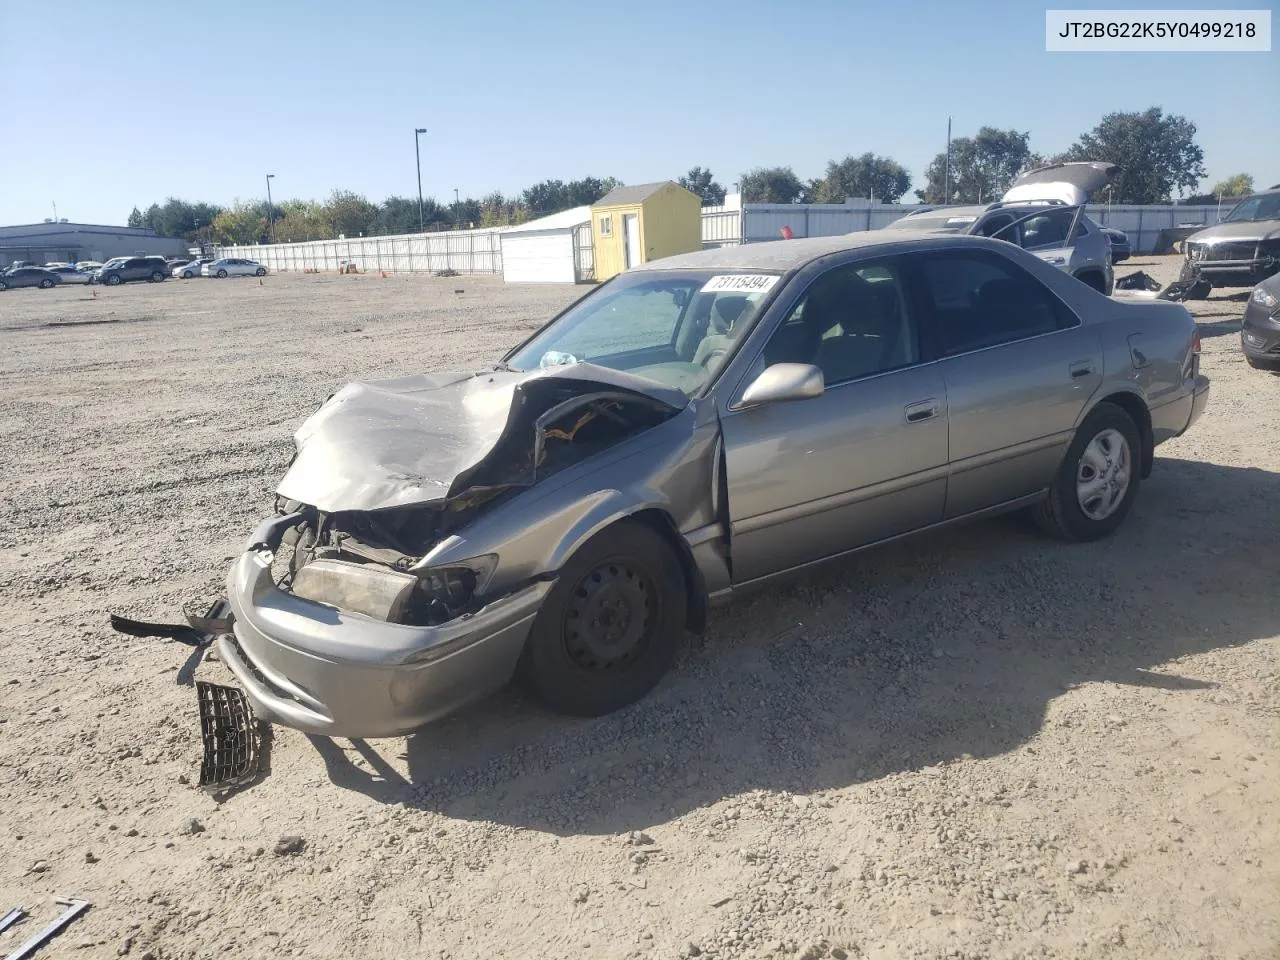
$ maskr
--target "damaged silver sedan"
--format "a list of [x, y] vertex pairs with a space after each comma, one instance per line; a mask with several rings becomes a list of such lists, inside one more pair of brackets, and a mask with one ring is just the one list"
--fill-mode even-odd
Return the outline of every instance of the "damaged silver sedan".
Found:
[[917, 237], [881, 233], [758, 244], [672, 257], [626, 272], [583, 297], [490, 369], [351, 384], [329, 398], [296, 434], [296, 455], [278, 489], [277, 515], [260, 526], [228, 575], [232, 628], [217, 645], [261, 718], [319, 734], [374, 738], [405, 733], [517, 678], [549, 707], [581, 716], [613, 711], [644, 696], [666, 672], [686, 629], [701, 629], [709, 606], [738, 590], [864, 547], [944, 524], [1026, 507], [1047, 530], [1068, 540], [1095, 540], [1116, 530], [1152, 468], [1154, 446], [1188, 429], [1208, 400], [1194, 321], [1178, 303], [1117, 303], [1011, 244], [975, 237]]

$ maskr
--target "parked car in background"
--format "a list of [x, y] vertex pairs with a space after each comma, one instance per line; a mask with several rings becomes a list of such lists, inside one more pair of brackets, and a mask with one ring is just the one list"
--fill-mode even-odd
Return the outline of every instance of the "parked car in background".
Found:
[[1256, 368], [1280, 371], [1280, 271], [1255, 287], [1250, 296], [1243, 318], [1241, 337], [1242, 350], [1248, 363]]
[[100, 265], [92, 272], [90, 283], [100, 282], [104, 271], [127, 262], [131, 258], [127, 257], [112, 258]]
[[73, 265], [78, 269], [84, 271], [87, 273], [92, 273], [103, 266], [102, 262], [87, 260], [89, 261], [80, 261]]
[[52, 288], [60, 283], [60, 278], [58, 274], [42, 267], [28, 266], [23, 266], [10, 269], [0, 275], [0, 290], [5, 290], [10, 288], [27, 287]]
[[1200, 277], [1215, 287], [1238, 287], [1255, 285], [1280, 271], [1280, 189], [1272, 189], [1241, 199], [1219, 223], [1194, 233], [1184, 241], [1183, 246], [1187, 262], [1198, 268]]
[[241, 258], [222, 258], [203, 265], [201, 269], [201, 276], [223, 278], [231, 276], [265, 276], [268, 272], [266, 267], [255, 261]]
[[56, 273], [62, 283], [75, 284], [88, 284], [91, 279], [91, 273], [78, 269], [73, 266], [65, 265], [54, 268], [50, 268], [52, 272]]
[[1130, 258], [1132, 252], [1129, 238], [1125, 232], [1115, 228], [1101, 227], [1100, 231], [1106, 236], [1110, 244], [1111, 258], [1113, 264], [1122, 262]]
[[166, 258], [165, 263], [167, 268], [171, 271], [175, 268], [179, 267], [191, 262], [191, 257], [179, 257], [177, 258]]
[[201, 275], [202, 268], [206, 265], [213, 262], [213, 258], [201, 258], [173, 267], [170, 274], [175, 278], [190, 279]]
[[887, 226], [886, 230], [978, 235], [1008, 241], [1032, 253], [1108, 296], [1115, 290], [1111, 244], [1101, 228], [1085, 215], [1084, 204], [1092, 193], [1111, 181], [1117, 168], [1114, 164], [1099, 162], [1051, 164], [1022, 174], [999, 202], [983, 205], [943, 207], [912, 213]]
[[51, 262], [43, 264], [44, 269], [55, 269], [70, 266], [70, 264], [63, 262]]
[[161, 282], [168, 276], [163, 256], [145, 256], [125, 259], [119, 262], [109, 263], [95, 274], [96, 282], [112, 285], [135, 281]]
[[701, 629], [708, 607], [748, 587], [908, 534], [1025, 507], [1051, 536], [1094, 541], [1118, 530], [1153, 468], [1155, 447], [1192, 427], [1208, 402], [1195, 321], [1182, 303], [1111, 300], [1013, 244], [968, 236], [926, 236], [883, 230], [846, 236], [757, 243], [672, 256], [635, 267], [586, 294], [493, 365], [346, 385], [296, 430], [295, 455], [277, 489], [276, 515], [258, 526], [228, 572], [229, 629], [216, 646], [261, 718], [326, 736], [379, 737], [405, 733], [517, 678], [540, 700], [565, 713], [596, 716], [644, 697], [668, 670], [687, 628]]

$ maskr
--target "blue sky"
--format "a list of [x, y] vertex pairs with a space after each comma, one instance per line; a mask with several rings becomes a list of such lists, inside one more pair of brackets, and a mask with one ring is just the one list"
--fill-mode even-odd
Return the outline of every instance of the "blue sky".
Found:
[[[264, 175], [274, 173], [273, 198], [322, 198], [335, 188], [353, 189], [377, 201], [390, 194], [417, 196], [412, 128], [423, 125], [423, 191], [440, 199], [519, 189], [541, 179], [612, 175], [630, 183], [677, 177], [693, 165], [709, 166], [726, 186], [753, 165], [789, 164], [802, 179], [820, 175], [829, 159], [869, 151], [892, 156], [911, 170], [916, 188], [930, 159], [944, 147], [948, 113], [957, 137], [985, 124], [1031, 131], [1032, 147], [1045, 155], [1063, 148], [1108, 112], [1160, 106], [1196, 122], [1209, 176], [1203, 187], [1234, 172], [1251, 172], [1260, 187], [1280, 181], [1280, 53], [1081, 54], [1044, 52], [1044, 3], [965, 3], [703, 0], [697, 3], [476, 2], [224, 2], [183, 6], [115, 3], [52, 24], [41, 4], [0, 3], [0, 87], [6, 98], [0, 137], [0, 223], [30, 223], [57, 214], [79, 222], [123, 223], [131, 208], [172, 196], [222, 203], [265, 196]], [[1165, 2], [1156, 8], [1213, 6]], [[1273, 0], [1236, 5], [1263, 8]]]

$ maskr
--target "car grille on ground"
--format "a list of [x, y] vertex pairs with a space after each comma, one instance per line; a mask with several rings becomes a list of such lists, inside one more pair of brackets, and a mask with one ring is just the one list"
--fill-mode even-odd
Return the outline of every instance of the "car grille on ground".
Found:
[[236, 688], [199, 681], [196, 684], [203, 744], [203, 756], [199, 786], [211, 792], [222, 792], [251, 781], [258, 773], [260, 751], [254, 715], [244, 693]]

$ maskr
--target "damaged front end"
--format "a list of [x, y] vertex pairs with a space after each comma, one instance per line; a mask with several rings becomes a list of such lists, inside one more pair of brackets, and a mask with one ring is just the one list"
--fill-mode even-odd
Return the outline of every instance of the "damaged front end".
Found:
[[[405, 732], [507, 682], [554, 571], [514, 579], [502, 572], [500, 551], [460, 557], [458, 547], [469, 525], [549, 477], [672, 418], [687, 403], [683, 395], [616, 371], [580, 364], [575, 368], [352, 384], [329, 399], [297, 433], [297, 453], [278, 491], [277, 516], [262, 525], [229, 576], [229, 599], [234, 612], [233, 633], [220, 639], [220, 652], [249, 694], [258, 715], [314, 732], [377, 737]], [[539, 526], [535, 514], [512, 524], [512, 537]]]

